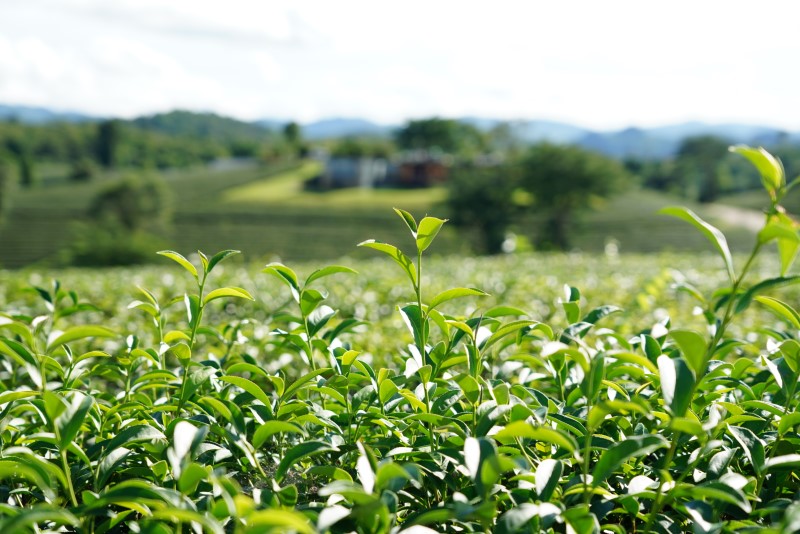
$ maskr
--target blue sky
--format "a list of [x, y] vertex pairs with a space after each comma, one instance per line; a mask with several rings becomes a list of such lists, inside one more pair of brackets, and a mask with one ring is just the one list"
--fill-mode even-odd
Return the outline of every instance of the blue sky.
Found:
[[362, 117], [386, 124], [430, 115], [559, 120], [600, 129], [669, 124], [688, 120], [759, 123], [800, 130], [800, 43], [796, 30], [800, 4], [789, 1], [746, 2], [706, 0], [644, 1], [586, 0], [478, 2], [439, 0], [397, 2], [201, 0], [0, 0], [0, 102], [43, 106], [106, 115], [128, 116], [174, 109], [210, 110], [244, 119], [268, 118], [310, 120], [328, 117]]

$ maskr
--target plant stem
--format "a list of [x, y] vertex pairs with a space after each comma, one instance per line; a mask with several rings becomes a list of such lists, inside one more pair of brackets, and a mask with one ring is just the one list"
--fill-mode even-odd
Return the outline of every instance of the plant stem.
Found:
[[[592, 434], [587, 427], [585, 438], [583, 457], [583, 481], [584, 491], [583, 496], [584, 504], [589, 505], [591, 498], [591, 494], [589, 491], [589, 485], [588, 480], [590, 468], [591, 448]], [[587, 398], [587, 417], [591, 407], [591, 400]]]
[[422, 293], [421, 289], [422, 279], [422, 252], [418, 252], [417, 257], [417, 282], [415, 286], [416, 295], [417, 299], [418, 311], [420, 318], [419, 346], [418, 348], [424, 364], [426, 358], [425, 347], [427, 341], [425, 333], [425, 329], [428, 317], [427, 313], [423, 314], [422, 301]]
[[66, 479], [68, 491], [69, 491], [71, 501], [73, 506], [77, 508], [78, 504], [72, 480], [71, 473], [67, 459], [67, 453], [66, 449], [60, 449], [60, 454], [62, 465]]
[[[189, 343], [190, 351], [193, 350], [196, 339], [197, 331], [201, 322], [204, 308], [203, 297], [204, 287], [206, 282], [207, 274], [204, 272], [202, 279], [198, 285], [198, 307], [197, 316], [192, 327]], [[183, 408], [184, 402], [184, 394], [188, 377], [188, 372], [190, 360], [184, 367], [179, 399], [176, 413], [176, 417], [179, 417]]]
[[311, 341], [311, 336], [307, 318], [304, 314], [303, 317], [304, 328], [306, 335], [306, 343], [307, 353], [312, 372], [317, 369], [314, 359], [314, 350], [313, 345]]
[[[662, 500], [663, 494], [663, 488], [664, 482], [659, 479], [658, 486], [651, 510], [643, 532], [648, 533], [652, 531], [652, 527], [659, 512], [664, 504]], [[679, 430], [674, 433], [671, 445], [665, 458], [663, 468], [667, 473], [677, 450], [677, 443], [681, 433]]]

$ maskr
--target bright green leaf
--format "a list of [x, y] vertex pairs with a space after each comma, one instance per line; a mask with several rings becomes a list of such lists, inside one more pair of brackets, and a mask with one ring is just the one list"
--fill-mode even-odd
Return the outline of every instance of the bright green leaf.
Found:
[[251, 301], [255, 299], [245, 289], [237, 287], [224, 287], [213, 290], [203, 298], [204, 305], [215, 299], [226, 297], [243, 298]]
[[691, 210], [683, 207], [668, 207], [660, 210], [659, 213], [665, 214], [679, 218], [688, 222], [694, 226], [716, 247], [723, 259], [726, 267], [729, 278], [732, 282], [736, 280], [732, 257], [725, 236], [720, 230], [703, 220]]
[[177, 252], [168, 250], [160, 251], [157, 254], [167, 257], [178, 263], [197, 279], [198, 279], [198, 273], [195, 267], [183, 256]]

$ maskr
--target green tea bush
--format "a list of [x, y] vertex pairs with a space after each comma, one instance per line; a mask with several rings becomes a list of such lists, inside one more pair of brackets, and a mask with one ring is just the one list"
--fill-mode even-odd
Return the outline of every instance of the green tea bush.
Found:
[[162, 179], [156, 176], [140, 176], [132, 175], [108, 184], [92, 199], [88, 213], [92, 223], [73, 223], [71, 230], [71, 240], [60, 253], [60, 263], [85, 267], [103, 267], [141, 264], [151, 261], [155, 252], [164, 246], [163, 233], [171, 221], [172, 207], [171, 193]]
[[[340, 264], [320, 268], [304, 276], [282, 263], [271, 263], [253, 280], [230, 259], [236, 250], [187, 258], [174, 251], [161, 251], [176, 269], [145, 276], [133, 270], [119, 272], [128, 287], [139, 285], [136, 299], [119, 311], [119, 290], [99, 276], [86, 283], [94, 303], [58, 283], [25, 289], [13, 280], [6, 282], [0, 319], [0, 532], [355, 532], [366, 533], [485, 532], [795, 532], [800, 530], [800, 445], [797, 385], [800, 373], [800, 316], [791, 304], [774, 296], [800, 280], [789, 272], [800, 244], [797, 226], [779, 204], [788, 189], [780, 162], [761, 149], [736, 147], [761, 173], [769, 200], [763, 227], [749, 256], [733, 257], [721, 232], [683, 207], [663, 211], [687, 221], [710, 240], [722, 273], [678, 279], [679, 304], [697, 310], [687, 324], [672, 324], [673, 296], [662, 273], [651, 274], [634, 300], [635, 317], [610, 304], [589, 307], [577, 287], [565, 286], [556, 315], [533, 294], [521, 306], [487, 295], [484, 288], [505, 298], [527, 273], [480, 273], [490, 288], [452, 287], [453, 275], [478, 259], [431, 260], [427, 254], [445, 220], [397, 211], [413, 241], [412, 251], [370, 240], [360, 245], [390, 258], [394, 272], [383, 283]], [[777, 261], [758, 263], [766, 246], [776, 243]], [[360, 269], [383, 269], [385, 265], [365, 260]], [[595, 286], [631, 283], [609, 277]], [[395, 314], [405, 331], [394, 329], [389, 316]], [[219, 282], [239, 279], [251, 289]], [[564, 256], [567, 268], [577, 259]]]

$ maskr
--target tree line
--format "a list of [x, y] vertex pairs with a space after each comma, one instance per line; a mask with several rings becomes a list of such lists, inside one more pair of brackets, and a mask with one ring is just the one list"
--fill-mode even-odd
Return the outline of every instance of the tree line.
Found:
[[[517, 137], [511, 124], [502, 122], [486, 130], [458, 120], [435, 117], [408, 121], [389, 137], [350, 137], [311, 142], [304, 138], [301, 126], [291, 121], [277, 131], [219, 116], [178, 111], [128, 121], [107, 119], [99, 122], [28, 125], [13, 121], [0, 122], [0, 219], [8, 203], [12, 181], [28, 188], [36, 183], [35, 165], [53, 161], [69, 165], [69, 178], [76, 181], [90, 180], [100, 170], [180, 167], [206, 163], [220, 157], [249, 157], [269, 161], [302, 158], [315, 148], [324, 148], [332, 156], [389, 158], [403, 151], [425, 151], [432, 154], [447, 154], [453, 163], [449, 179], [448, 206], [452, 222], [479, 235], [478, 252], [500, 253], [508, 231], [517, 221], [535, 212], [543, 222], [536, 245], [541, 249], [567, 249], [570, 245], [570, 228], [575, 215], [609, 196], [632, 187], [651, 188], [701, 202], [715, 202], [724, 194], [760, 188], [760, 179], [748, 164], [728, 154], [729, 141], [718, 137], [706, 136], [686, 138], [673, 157], [657, 160], [628, 159], [622, 162], [575, 146], [540, 144], [532, 146]], [[108, 186], [118, 191], [104, 190], [106, 205], [119, 205], [120, 213], [137, 208], [137, 195], [152, 196], [155, 191], [144, 178], [137, 186], [131, 178]], [[785, 141], [768, 148], [782, 160], [790, 177], [800, 171], [800, 147]], [[140, 226], [120, 220], [121, 231], [136, 232]]]

